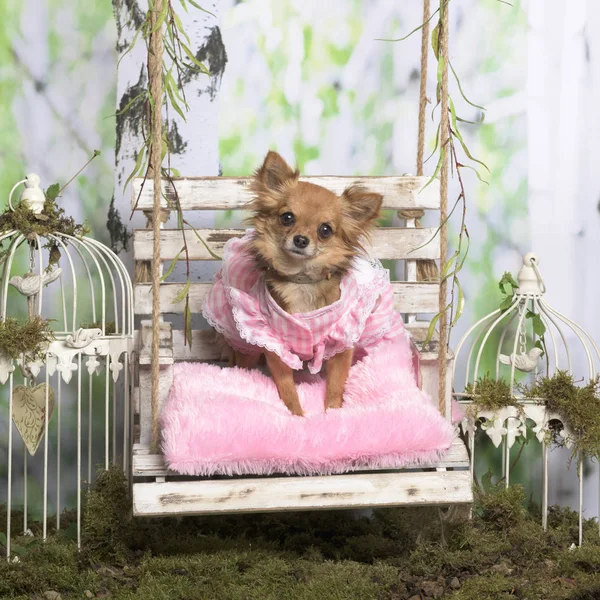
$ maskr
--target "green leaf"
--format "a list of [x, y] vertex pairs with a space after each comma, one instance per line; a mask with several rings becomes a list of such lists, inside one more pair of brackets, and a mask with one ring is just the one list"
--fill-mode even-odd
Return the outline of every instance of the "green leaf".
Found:
[[179, 85], [175, 80], [172, 74], [172, 68], [165, 72], [165, 85], [170, 85], [173, 93], [179, 102], [183, 104], [187, 112], [189, 110], [189, 106], [184, 98], [180, 92]]
[[166, 83], [166, 90], [172, 106], [185, 122], [187, 121], [186, 117], [174, 96], [173, 92], [170, 85]]
[[437, 177], [441, 169], [443, 163], [445, 150], [443, 146], [440, 150], [440, 155], [434, 172], [430, 178], [420, 191], [419, 194], [430, 185]]
[[452, 265], [454, 261], [459, 255], [459, 251], [458, 250], [454, 252], [454, 253], [446, 262], [443, 267], [441, 272], [440, 277], [443, 281], [448, 275], [450, 268]]
[[126, 189], [130, 181], [141, 171], [144, 158], [146, 151], [146, 146], [143, 146], [141, 150], [138, 153], [135, 165], [133, 170], [126, 181], [124, 189]]
[[7, 537], [5, 533], [1, 532], [0, 533], [0, 544], [1, 544], [6, 547], [7, 543]]
[[46, 198], [53, 200], [57, 198], [60, 191], [60, 184], [56, 183], [49, 186], [45, 193]]
[[477, 159], [471, 154], [458, 129], [453, 127], [453, 131], [452, 132], [454, 136], [458, 139], [461, 145], [463, 150], [469, 159], [481, 165], [490, 173], [490, 170], [485, 163], [478, 159]]
[[161, 281], [164, 282], [172, 273], [181, 255], [185, 250], [185, 248], [182, 248], [176, 256], [171, 262], [167, 271], [165, 272], [161, 278]]
[[473, 125], [478, 125], [482, 124], [483, 120], [483, 118], [478, 119], [480, 120], [474, 121], [462, 118], [458, 116], [457, 117], [457, 121], [459, 122], [468, 124]]
[[465, 168], [472, 170], [476, 175], [479, 181], [487, 185], [489, 185], [488, 181], [482, 178], [482, 177], [477, 169], [470, 165], [460, 164], [459, 167], [460, 169]]
[[431, 44], [433, 52], [437, 60], [439, 60], [439, 33], [440, 25], [439, 21], [433, 29], [431, 35]]
[[188, 0], [189, 3], [194, 7], [216, 18], [216, 15], [201, 6], [193, 0]]
[[180, 44], [185, 53], [188, 57], [198, 69], [206, 75], [210, 75], [209, 71], [204, 64], [199, 61], [192, 52], [190, 48], [184, 43], [180, 41]]
[[458, 290], [457, 304], [456, 313], [450, 327], [453, 327], [461, 316], [464, 310], [465, 303], [465, 299], [463, 290], [457, 277], [454, 281]]
[[532, 323], [532, 327], [534, 332], [538, 337], [542, 338], [546, 331], [546, 327], [542, 320], [540, 313], [535, 313], [530, 310], [528, 310], [526, 314], [526, 318], [530, 319]]
[[191, 350], [192, 347], [192, 319], [191, 310], [189, 304], [189, 298], [187, 298], [184, 310], [184, 327], [186, 340], [185, 340]]
[[437, 75], [437, 81], [440, 86], [441, 86], [443, 73], [445, 57], [441, 56], [438, 60]]
[[189, 36], [185, 30], [181, 21], [179, 17], [175, 11], [171, 9], [171, 14], [173, 17], [177, 30], [186, 38], [187, 42], [187, 43], [191, 45], [191, 40]]
[[534, 347], [539, 349], [542, 350], [542, 354], [541, 357], [543, 357], [544, 356], [546, 352], [545, 350], [545, 346], [542, 341], [542, 340], [539, 339], [535, 341]]
[[[518, 289], [518, 283], [514, 279], [510, 272], [505, 272], [499, 282], [499, 288], [502, 293], [510, 293], [512, 296], [512, 290]], [[509, 284], [512, 289], [510, 292], [506, 292], [504, 285]]]
[[455, 107], [452, 99], [449, 95], [448, 100], [449, 104], [449, 108], [451, 115], [451, 121], [452, 127], [453, 129], [457, 129], [456, 119], [457, 121], [457, 119]]
[[504, 311], [511, 307], [513, 303], [513, 298], [511, 297], [506, 297], [500, 304], [499, 306], [500, 310]]
[[212, 257], [219, 260], [222, 260], [222, 257], [213, 252], [212, 250], [198, 232], [188, 221], [184, 219], [183, 222], [184, 223], [190, 227], [190, 228], [199, 240], [207, 250]]
[[175, 298], [175, 302], [178, 303], [182, 301], [188, 296], [190, 287], [190, 279], [188, 278], [185, 283], [184, 286], [180, 291]]
[[[462, 258], [457, 267], [455, 271], [456, 274], [461, 271], [466, 261], [470, 247], [470, 237], [467, 229], [464, 224], [462, 230], [466, 239], [466, 247], [463, 254]], [[462, 251], [462, 239], [463, 238], [459, 237], [459, 251]]]
[[430, 22], [439, 11], [439, 8], [434, 11], [434, 12], [428, 19], [409, 33], [401, 38], [393, 39], [388, 39], [376, 38], [376, 41], [397, 42], [404, 41], [415, 33], [423, 28], [426, 24]]
[[429, 343], [433, 337], [435, 331], [435, 327], [438, 321], [444, 313], [445, 314], [449, 309], [451, 304], [448, 304], [443, 311], [436, 314], [432, 319], [429, 325], [426, 337], [424, 343], [425, 344]]
[[439, 144], [440, 137], [441, 123], [438, 123], [435, 140], [434, 149], [424, 162], [428, 162], [433, 156], [436, 152], [438, 148]]
[[115, 116], [119, 116], [123, 114], [131, 108], [134, 104], [138, 102], [140, 98], [146, 97], [147, 93], [146, 89], [144, 91], [128, 102], [126, 106], [121, 110], [111, 115], [109, 115], [110, 117]]
[[462, 97], [468, 104], [485, 112], [485, 108], [470, 101], [466, 96], [463, 90], [461, 83], [457, 74], [453, 67], [451, 62], [449, 62], [449, 66], [457, 83], [459, 91]]

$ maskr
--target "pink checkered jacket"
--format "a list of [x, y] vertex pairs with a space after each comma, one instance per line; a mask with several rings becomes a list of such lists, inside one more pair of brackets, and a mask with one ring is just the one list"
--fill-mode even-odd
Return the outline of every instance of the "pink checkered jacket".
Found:
[[251, 354], [259, 353], [264, 349], [274, 352], [292, 369], [301, 369], [306, 361], [310, 373], [319, 373], [325, 360], [349, 348], [356, 348], [363, 355], [375, 344], [383, 340], [397, 339], [410, 345], [410, 337], [405, 328], [401, 317], [393, 305], [393, 292], [388, 273], [378, 261], [368, 258], [357, 258], [341, 282], [341, 296], [339, 300], [323, 308], [306, 313], [290, 314], [283, 310], [271, 296], [262, 274], [255, 266], [254, 259], [247, 249], [254, 230], [248, 230], [243, 238], [229, 240], [225, 247], [222, 267], [215, 277], [215, 282], [203, 304], [203, 314], [211, 326], [223, 335], [231, 346], [242, 353]]

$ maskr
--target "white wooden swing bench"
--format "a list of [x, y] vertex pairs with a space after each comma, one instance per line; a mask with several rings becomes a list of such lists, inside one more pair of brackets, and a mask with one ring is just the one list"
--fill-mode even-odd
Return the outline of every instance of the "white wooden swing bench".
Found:
[[[400, 470], [385, 470], [324, 476], [296, 476], [189, 478], [167, 470], [160, 454], [152, 454], [151, 357], [152, 326], [150, 320], [142, 322], [137, 341], [136, 360], [138, 385], [134, 392], [135, 427], [132, 462], [133, 514], [141, 516], [180, 515], [401, 506], [406, 505], [464, 505], [472, 502], [472, 487], [467, 449], [457, 436], [445, 457], [435, 464], [406, 467]], [[377, 228], [370, 252], [379, 259], [405, 260], [406, 281], [393, 282], [396, 307], [402, 314], [417, 343], [424, 340], [429, 322], [416, 317], [437, 312], [439, 284], [416, 282], [416, 259], [439, 259], [439, 240], [428, 243], [436, 229], [415, 227], [415, 219], [406, 221], [406, 227]], [[421, 192], [427, 177], [304, 177], [337, 193], [354, 183], [360, 183], [384, 196], [384, 208], [398, 211], [411, 209], [440, 210], [439, 183], [435, 181]], [[176, 180], [177, 194], [183, 211], [241, 210], [250, 198], [247, 178], [206, 177]], [[160, 403], [164, 402], [171, 386], [174, 361], [213, 361], [218, 359], [217, 349], [211, 344], [212, 332], [203, 330], [193, 331], [191, 349], [184, 344], [184, 333], [163, 322], [160, 333]], [[434, 343], [420, 349], [422, 386], [434, 399], [438, 394], [438, 362]], [[159, 288], [161, 315], [181, 314], [185, 305], [175, 299], [184, 284], [162, 283]], [[152, 228], [133, 231], [133, 249], [135, 261], [151, 261], [153, 238]], [[177, 230], [161, 229], [161, 261], [170, 262], [182, 249], [182, 233]], [[206, 229], [198, 232], [216, 254], [220, 254], [227, 239], [244, 234], [240, 229]], [[133, 185], [133, 204], [136, 210], [152, 214], [153, 183], [147, 179], [140, 194], [141, 179]], [[150, 315], [152, 310], [152, 284], [138, 282], [135, 286], [135, 315]], [[200, 241], [191, 231], [187, 238], [190, 260], [215, 260]], [[191, 283], [190, 302], [192, 314], [200, 313], [202, 301], [211, 283]], [[451, 367], [449, 363], [445, 414], [450, 415]], [[164, 181], [165, 195], [172, 198], [173, 192]]]

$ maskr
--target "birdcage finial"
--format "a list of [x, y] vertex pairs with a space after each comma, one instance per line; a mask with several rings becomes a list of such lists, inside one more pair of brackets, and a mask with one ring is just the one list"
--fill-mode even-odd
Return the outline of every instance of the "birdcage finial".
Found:
[[540, 296], [544, 294], [546, 290], [546, 288], [538, 268], [539, 261], [537, 255], [531, 252], [525, 255], [523, 259], [523, 265], [517, 277], [520, 294], [530, 294]]

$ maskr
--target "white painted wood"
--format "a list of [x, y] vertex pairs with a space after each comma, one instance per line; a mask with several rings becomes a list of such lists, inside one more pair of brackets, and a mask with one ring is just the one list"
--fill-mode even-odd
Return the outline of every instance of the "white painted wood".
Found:
[[[435, 283], [421, 283], [393, 282], [395, 308], [400, 312], [407, 313], [436, 313], [438, 309], [438, 301], [439, 285]], [[185, 301], [176, 302], [175, 300], [185, 284], [167, 283], [160, 286], [160, 306], [162, 314], [183, 314]], [[135, 291], [135, 313], [142, 315], [151, 314], [152, 306], [152, 284], [137, 284]], [[190, 310], [194, 313], [200, 313], [203, 301], [211, 287], [212, 283], [195, 283], [190, 285], [189, 294]]]
[[[421, 352], [420, 356], [421, 386], [422, 390], [432, 398], [437, 406], [437, 402], [439, 395], [439, 368], [437, 352]], [[452, 375], [454, 360], [454, 354], [450, 351], [448, 351], [447, 359], [446, 386], [445, 413], [447, 418], [451, 419], [452, 379]]]
[[133, 444], [133, 455], [151, 454], [150, 446], [145, 444], [142, 444], [138, 442]]
[[[405, 260], [404, 264], [405, 270], [405, 280], [409, 282], [417, 282], [417, 261], [410, 259], [412, 260]], [[422, 311], [415, 310], [413, 311], [407, 311], [406, 320], [408, 322], [414, 322], [418, 316], [415, 313]], [[416, 219], [405, 219], [405, 227], [409, 229], [416, 229]], [[439, 306], [439, 297], [438, 300], [438, 307], [431, 312], [437, 313]]]
[[[152, 442], [152, 402], [151, 398], [152, 394], [151, 365], [149, 364], [140, 364], [139, 371], [140, 409], [139, 420], [140, 434], [139, 439], [141, 444], [148, 445]], [[159, 413], [167, 398], [173, 382], [173, 371], [172, 366], [161, 362], [161, 366], [159, 376]]]
[[[137, 341], [139, 343], [138, 350], [138, 363], [141, 365], [150, 365], [152, 362], [152, 322], [144, 319], [141, 323], [141, 329]], [[167, 365], [173, 363], [173, 337], [170, 323], [166, 322], [161, 322], [159, 332], [159, 354], [160, 364]]]
[[[439, 180], [434, 180], [426, 187], [429, 177], [358, 177], [320, 176], [318, 177], [301, 177], [300, 180], [316, 184], [326, 188], [339, 195], [348, 187], [355, 184], [362, 185], [371, 191], [384, 195], [383, 208], [396, 210], [420, 208], [427, 209], [439, 209], [440, 203]], [[249, 187], [252, 178], [218, 177], [204, 177], [202, 178], [179, 178], [174, 180], [176, 191], [182, 210], [229, 210], [242, 208], [252, 197]], [[139, 195], [138, 210], [148, 210], [152, 208], [153, 181], [146, 181], [142, 188], [142, 178], [134, 180], [132, 192], [132, 208]], [[163, 206], [173, 205], [177, 200], [171, 183], [163, 179], [163, 190], [167, 200], [163, 199]]]
[[378, 507], [412, 505], [441, 505], [471, 503], [473, 499], [470, 473], [466, 471], [382, 473], [356, 474], [310, 477], [254, 478], [216, 480], [183, 481], [160, 483], [133, 483], [133, 516], [185, 515], [244, 512], [270, 512], [296, 510]]
[[[431, 259], [439, 259], [439, 236], [434, 236], [436, 228], [409, 229], [391, 228], [377, 228], [372, 237], [372, 245], [368, 248], [371, 254], [380, 259], [400, 260], [408, 257], [416, 259], [426, 258]], [[200, 229], [196, 231], [202, 240], [191, 230], [187, 230], [185, 234], [191, 260], [215, 260], [205, 247], [203, 240], [216, 255], [222, 256], [223, 248], [226, 242], [233, 237], [241, 237], [245, 234], [243, 229]], [[181, 230], [175, 230], [166, 229], [161, 231], [161, 260], [171, 260], [181, 253], [183, 246], [183, 235]], [[139, 229], [134, 231], [133, 238], [133, 250], [135, 261], [151, 260], [153, 251], [153, 231], [146, 229]], [[179, 257], [183, 260], [183, 254]]]
[[[169, 470], [165, 467], [163, 455], [151, 454], [149, 446], [139, 444], [134, 448], [133, 463], [133, 477], [177, 476], [179, 474]], [[403, 467], [398, 471], [414, 468], [463, 468], [468, 469], [469, 465], [468, 455], [465, 445], [461, 439], [456, 437], [447, 453], [438, 462]], [[370, 469], [370, 471], [387, 471], [391, 469]]]
[[134, 387], [133, 390], [131, 401], [132, 401], [133, 405], [134, 414], [139, 414], [140, 408], [140, 392], [139, 387]]

